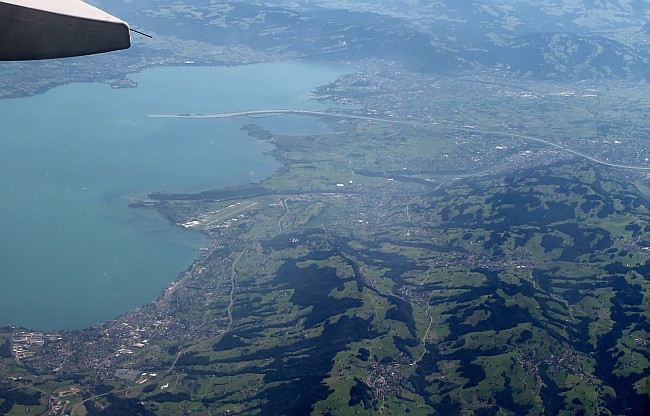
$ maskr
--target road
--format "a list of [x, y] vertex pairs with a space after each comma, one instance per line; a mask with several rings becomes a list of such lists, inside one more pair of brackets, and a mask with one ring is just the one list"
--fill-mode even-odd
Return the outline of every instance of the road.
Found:
[[280, 114], [313, 115], [340, 118], [354, 119], [395, 124], [400, 124], [421, 127], [450, 129], [496, 135], [513, 138], [517, 138], [529, 141], [540, 143], [586, 159], [598, 164], [610, 167], [629, 170], [646, 171], [650, 171], [650, 166], [640, 166], [611, 163], [588, 155], [559, 144], [551, 142], [547, 140], [527, 135], [486, 129], [470, 126], [461, 126], [440, 122], [424, 122], [411, 120], [393, 119], [323, 111], [280, 109], [271, 109], [267, 110], [257, 110], [237, 112], [228, 112], [212, 114], [152, 114], [148, 117], [159, 118], [224, 118], [246, 116]]
[[285, 198], [282, 202], [284, 207], [285, 207], [286, 211], [282, 217], [278, 219], [277, 225], [276, 230], [277, 228], [278, 233], [282, 233], [284, 230], [282, 223], [289, 214], [290, 210], [288, 204], [289, 198]]
[[240, 253], [233, 262], [231, 266], [231, 276], [230, 280], [231, 284], [231, 288], [229, 298], [229, 304], [227, 310], [228, 317], [229, 319], [229, 323], [227, 327], [224, 332], [228, 332], [232, 327], [234, 322], [232, 315], [232, 311], [234, 303], [235, 283], [235, 278], [237, 274], [236, 266], [245, 253], [246, 249]]

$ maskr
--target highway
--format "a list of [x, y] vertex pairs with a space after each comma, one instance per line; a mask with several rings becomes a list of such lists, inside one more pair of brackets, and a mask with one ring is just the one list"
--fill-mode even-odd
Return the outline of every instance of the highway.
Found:
[[270, 109], [266, 110], [258, 110], [235, 112], [228, 112], [212, 114], [202, 114], [198, 113], [188, 114], [152, 114], [148, 117], [159, 118], [189, 118], [194, 119], [225, 118], [247, 116], [281, 114], [312, 115], [339, 118], [354, 119], [377, 122], [408, 125], [429, 128], [439, 128], [481, 133], [521, 139], [540, 143], [583, 158], [598, 164], [614, 168], [642, 171], [650, 171], [650, 166], [640, 166], [611, 163], [547, 140], [532, 136], [521, 134], [498, 131], [469, 126], [461, 126], [439, 122], [423, 122], [410, 120], [396, 119], [389, 119], [378, 117], [365, 116], [327, 111], [300, 110], [282, 109]]

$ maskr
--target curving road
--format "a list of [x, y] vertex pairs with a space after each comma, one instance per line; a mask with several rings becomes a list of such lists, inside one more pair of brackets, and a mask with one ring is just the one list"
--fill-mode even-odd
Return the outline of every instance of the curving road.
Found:
[[395, 124], [401, 124], [422, 127], [432, 127], [474, 132], [497, 135], [537, 142], [583, 158], [598, 164], [610, 167], [629, 170], [646, 171], [650, 171], [650, 166], [640, 166], [611, 163], [588, 155], [559, 144], [543, 139], [527, 135], [482, 129], [469, 126], [461, 126], [437, 122], [425, 122], [397, 119], [390, 119], [341, 113], [321, 111], [281, 109], [271, 109], [267, 110], [257, 110], [237, 112], [228, 112], [212, 114], [201, 114], [197, 113], [189, 114], [152, 114], [148, 117], [159, 118], [196, 118], [200, 119], [211, 118], [224, 118], [246, 116], [280, 114], [313, 115], [341, 118], [354, 119]]

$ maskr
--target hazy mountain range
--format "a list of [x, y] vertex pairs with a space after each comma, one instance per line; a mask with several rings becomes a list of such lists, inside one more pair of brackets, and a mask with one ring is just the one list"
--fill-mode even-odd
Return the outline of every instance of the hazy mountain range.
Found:
[[404, 62], [408, 67], [415, 70], [452, 72], [470, 70], [500, 69], [536, 79], [635, 78], [648, 78], [650, 74], [647, 68], [650, 57], [648, 17], [650, 13], [650, 5], [643, 1], [580, 1], [558, 0], [508, 1], [504, 0], [458, 1], [318, 1], [221, 2], [205, 0], [182, 2], [144, 0], [111, 5], [110, 10], [140, 27], [159, 34], [223, 45], [234, 42], [245, 44], [260, 51], [289, 53], [307, 59], [339, 59], [352, 60], [373, 57]]

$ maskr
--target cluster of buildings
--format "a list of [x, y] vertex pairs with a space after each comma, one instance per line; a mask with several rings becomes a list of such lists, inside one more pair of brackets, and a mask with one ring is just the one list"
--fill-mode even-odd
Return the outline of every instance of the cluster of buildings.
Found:
[[46, 342], [54, 342], [59, 341], [63, 338], [57, 333], [46, 333], [35, 331], [17, 331], [12, 333], [11, 346], [12, 344], [12, 353], [15, 359], [18, 361], [32, 357], [38, 353], [44, 346]]

